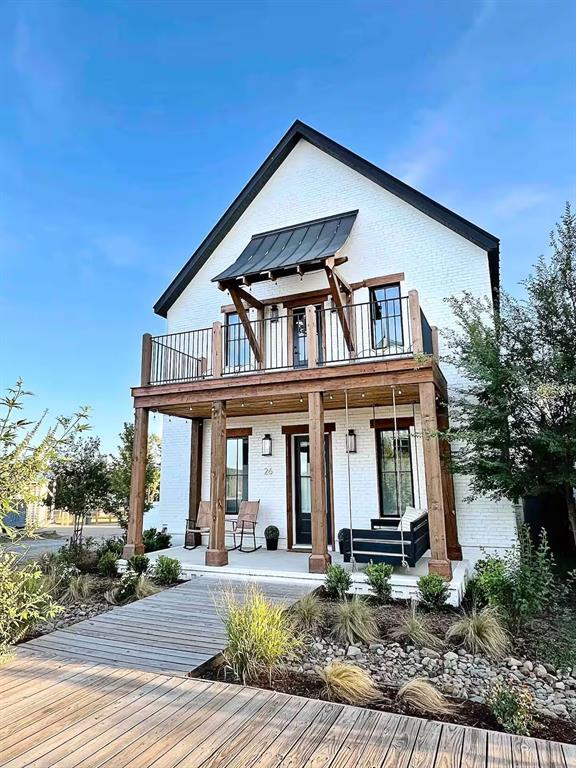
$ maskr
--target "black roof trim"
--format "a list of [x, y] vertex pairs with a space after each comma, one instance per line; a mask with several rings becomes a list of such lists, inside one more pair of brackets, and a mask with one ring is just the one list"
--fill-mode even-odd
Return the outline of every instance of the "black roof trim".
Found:
[[498, 254], [499, 239], [359, 156], [297, 119], [189, 259], [156, 303], [153, 310], [165, 318], [169, 309], [233, 226], [301, 139], [305, 140], [449, 228], [488, 252], [494, 303], [497, 305], [499, 264]]

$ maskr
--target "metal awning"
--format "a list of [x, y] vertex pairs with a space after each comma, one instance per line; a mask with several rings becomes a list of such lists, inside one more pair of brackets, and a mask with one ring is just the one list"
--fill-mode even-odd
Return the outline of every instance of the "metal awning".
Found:
[[298, 272], [310, 271], [324, 267], [326, 259], [334, 256], [346, 242], [357, 215], [357, 210], [255, 235], [233, 264], [212, 280], [227, 287], [232, 284], [256, 282]]

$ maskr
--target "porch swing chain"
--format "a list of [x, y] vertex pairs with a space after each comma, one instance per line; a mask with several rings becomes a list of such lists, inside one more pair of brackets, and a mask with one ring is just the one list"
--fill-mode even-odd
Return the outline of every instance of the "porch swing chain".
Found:
[[[354, 556], [353, 543], [353, 530], [352, 507], [351, 484], [350, 452], [348, 444], [346, 444], [347, 467], [348, 485], [348, 496], [349, 518], [350, 548], [350, 561], [352, 566], [352, 570], [356, 571], [356, 561]], [[346, 426], [346, 439], [348, 441], [349, 429], [348, 393], [345, 389], [345, 404]]]
[[[400, 494], [399, 471], [398, 465], [399, 451], [399, 439], [397, 425], [397, 410], [395, 390], [395, 386], [391, 384], [393, 407], [393, 422], [394, 428], [393, 432], [394, 456], [395, 475], [396, 485], [396, 493], [397, 511], [400, 514]], [[402, 556], [401, 564], [403, 568], [408, 568], [408, 563], [405, 554], [404, 532], [403, 528], [402, 515], [400, 515], [400, 522], [401, 557]]]

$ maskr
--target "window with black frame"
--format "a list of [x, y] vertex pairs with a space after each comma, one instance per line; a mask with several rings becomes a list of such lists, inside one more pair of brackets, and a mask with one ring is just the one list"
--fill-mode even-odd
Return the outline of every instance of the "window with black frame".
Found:
[[234, 515], [238, 514], [241, 501], [248, 499], [248, 437], [241, 437], [239, 438], [227, 438], [226, 484], [226, 514]]
[[370, 291], [372, 347], [378, 350], [388, 350], [392, 353], [396, 351], [402, 351], [404, 342], [403, 334], [401, 296], [400, 291], [400, 284], [392, 284], [371, 288]]
[[395, 433], [393, 429], [376, 429], [380, 512], [381, 516], [391, 516], [404, 514], [406, 507], [414, 505], [413, 473], [409, 428], [401, 428]]
[[225, 317], [225, 364], [227, 368], [239, 369], [249, 365], [250, 359], [250, 352], [248, 340], [243, 326], [237, 312], [228, 312]]

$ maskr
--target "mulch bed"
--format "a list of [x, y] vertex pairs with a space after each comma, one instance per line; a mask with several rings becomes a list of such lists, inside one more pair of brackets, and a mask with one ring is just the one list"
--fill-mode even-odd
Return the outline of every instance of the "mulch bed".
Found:
[[[255, 687], [308, 698], [329, 701], [324, 694], [322, 681], [311, 675], [292, 671], [272, 679], [272, 685], [266, 675], [251, 684]], [[434, 716], [427, 718], [439, 721], [490, 730], [503, 731], [486, 705], [470, 701], [465, 701], [447, 696], [448, 700], [458, 705], [458, 711], [450, 715]], [[576, 726], [567, 720], [542, 717], [534, 722], [531, 733], [534, 738], [544, 739], [572, 744], [576, 744]], [[379, 686], [382, 693], [382, 701], [365, 708], [387, 712], [422, 718], [427, 716], [424, 713], [408, 706], [396, 697], [397, 689], [390, 686]], [[225, 672], [218, 658], [189, 675], [208, 680], [223, 681], [234, 684], [241, 684], [232, 674]]]

